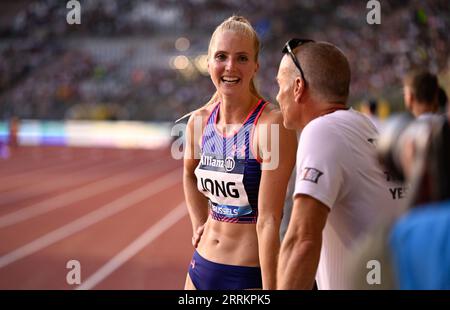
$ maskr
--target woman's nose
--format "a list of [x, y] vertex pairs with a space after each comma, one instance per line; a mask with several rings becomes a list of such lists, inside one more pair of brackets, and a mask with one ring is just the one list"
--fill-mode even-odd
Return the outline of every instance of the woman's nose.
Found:
[[225, 67], [226, 70], [231, 71], [235, 66], [235, 62], [234, 60], [230, 58], [230, 59], [227, 60]]

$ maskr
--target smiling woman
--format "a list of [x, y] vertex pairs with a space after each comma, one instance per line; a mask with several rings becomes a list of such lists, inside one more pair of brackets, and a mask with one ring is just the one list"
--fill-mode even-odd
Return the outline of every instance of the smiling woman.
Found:
[[[193, 230], [192, 242], [196, 249], [191, 262], [186, 282], [186, 289], [242, 289], [275, 288], [275, 273], [276, 259], [279, 247], [279, 228], [287, 183], [294, 164], [296, 145], [296, 134], [283, 128], [280, 110], [260, 97], [253, 81], [258, 68], [259, 40], [253, 28], [245, 18], [234, 15], [217, 27], [212, 36], [208, 51], [208, 71], [217, 90], [205, 106], [193, 112], [189, 120], [186, 135], [187, 146], [184, 158], [184, 190]], [[259, 139], [261, 128], [276, 128], [276, 134], [269, 133], [271, 141]], [[279, 149], [279, 158], [269, 158], [267, 150]], [[279, 163], [276, 167], [268, 165], [274, 160]], [[201, 130], [197, 130], [193, 124], [201, 123]]]
[[[230, 97], [238, 97], [249, 100], [251, 98], [243, 98], [250, 95], [260, 97], [255, 88], [253, 82], [253, 77], [259, 66], [253, 54], [255, 49], [251, 42], [245, 34], [236, 35], [235, 31], [227, 30], [215, 36], [209, 49], [210, 58], [209, 65], [209, 71], [212, 80], [218, 92], [223, 96]], [[245, 92], [252, 87], [253, 92]]]
[[250, 94], [259, 98], [263, 97], [258, 92], [254, 84], [253, 78], [259, 67], [258, 59], [260, 46], [259, 38], [250, 24], [244, 17], [234, 16], [225, 21], [217, 27], [211, 38], [208, 50], [208, 69], [212, 80], [217, 90], [216, 92], [208, 103], [210, 104], [217, 100], [221, 89], [221, 82], [228, 84], [240, 84], [250, 90], [251, 93], [245, 92], [240, 95]]

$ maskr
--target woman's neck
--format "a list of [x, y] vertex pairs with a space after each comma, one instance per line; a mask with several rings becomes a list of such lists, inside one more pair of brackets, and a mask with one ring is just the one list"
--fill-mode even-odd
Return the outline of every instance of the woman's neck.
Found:
[[232, 97], [222, 97], [220, 105], [219, 123], [224, 124], [242, 124], [245, 119], [256, 104], [259, 100], [255, 95], [249, 94], [248, 96]]

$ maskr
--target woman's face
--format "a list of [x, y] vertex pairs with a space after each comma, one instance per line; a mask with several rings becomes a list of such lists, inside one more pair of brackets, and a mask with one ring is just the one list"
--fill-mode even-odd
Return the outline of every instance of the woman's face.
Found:
[[212, 45], [208, 61], [208, 69], [212, 80], [218, 92], [223, 96], [231, 96], [239, 94], [242, 95], [246, 92], [250, 92], [250, 83], [259, 66], [255, 61], [255, 52], [252, 40], [247, 36], [231, 31], [225, 31], [217, 34], [215, 40]]

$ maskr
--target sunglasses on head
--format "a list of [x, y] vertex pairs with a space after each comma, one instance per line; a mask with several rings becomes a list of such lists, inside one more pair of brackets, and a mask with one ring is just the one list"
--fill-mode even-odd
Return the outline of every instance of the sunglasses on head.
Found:
[[306, 84], [306, 82], [303, 71], [299, 62], [293, 51], [295, 48], [304, 44], [311, 42], [315, 42], [314, 40], [293, 38], [286, 43], [282, 51], [284, 53], [288, 53], [291, 57], [294, 63], [299, 70], [301, 74], [301, 76], [305, 84]]

